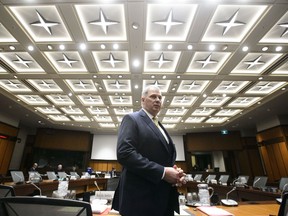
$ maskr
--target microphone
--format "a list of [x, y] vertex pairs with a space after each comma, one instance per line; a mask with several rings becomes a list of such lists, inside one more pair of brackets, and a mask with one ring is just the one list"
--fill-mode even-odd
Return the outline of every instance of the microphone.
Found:
[[232, 190], [228, 191], [226, 195], [226, 199], [221, 199], [221, 203], [224, 205], [229, 206], [238, 206], [238, 204], [235, 200], [229, 199], [228, 200], [228, 195], [232, 192], [236, 190], [236, 187], [233, 187]]

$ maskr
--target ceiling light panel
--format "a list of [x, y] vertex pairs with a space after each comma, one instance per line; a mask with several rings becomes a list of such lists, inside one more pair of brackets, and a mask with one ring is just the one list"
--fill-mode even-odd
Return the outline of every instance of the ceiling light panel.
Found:
[[70, 80], [66, 80], [66, 82], [71, 89], [75, 92], [80, 93], [86, 92], [88, 93], [93, 92], [97, 92], [97, 90], [94, 84], [93, 80], [81, 79], [68, 79]]
[[186, 123], [199, 123], [203, 122], [206, 118], [207, 117], [188, 117], [185, 122]]
[[203, 107], [205, 108], [199, 108], [195, 109], [191, 115], [194, 116], [209, 116], [216, 110], [213, 108], [209, 108]]
[[60, 109], [66, 113], [66, 114], [73, 115], [78, 115], [76, 114], [80, 115], [84, 113], [82, 111], [81, 109], [77, 107], [68, 106], [66, 107], [61, 107]]
[[66, 52], [44, 52], [54, 67], [56, 68], [59, 73], [65, 73], [70, 72], [68, 73], [75, 72], [79, 73], [83, 72], [87, 72], [87, 69], [86, 69], [81, 57], [78, 52], [68, 52], [64, 51]]
[[283, 43], [287, 44], [288, 43], [287, 39], [288, 33], [287, 23], [288, 17], [288, 12], [286, 12], [279, 20], [267, 33], [260, 41], [260, 43], [277, 43], [275, 44]]
[[225, 103], [231, 98], [229, 97], [224, 97], [216, 96], [213, 96], [209, 97], [205, 98], [205, 99], [201, 104], [202, 107], [219, 107], [223, 105]]
[[108, 93], [109, 92], [118, 92], [116, 93], [123, 92], [131, 92], [131, 84], [130, 80], [105, 80], [107, 79], [103, 80], [103, 82]]
[[184, 96], [174, 96], [171, 102], [170, 106], [184, 106], [184, 107], [188, 106], [192, 106], [192, 104], [196, 101], [197, 97], [196, 96], [192, 96], [188, 95], [190, 96], [182, 95]]
[[250, 83], [247, 81], [222, 81], [215, 89], [213, 92], [215, 94], [235, 94], [239, 92], [242, 89]]
[[44, 70], [40, 66], [32, 57], [28, 52], [17, 52], [9, 53], [11, 52], [7, 53], [0, 53], [0, 57], [18, 73], [44, 73]]
[[90, 4], [88, 5], [75, 5], [76, 10], [83, 29], [86, 37], [88, 41], [123, 41], [127, 40], [126, 31], [126, 22], [124, 10], [124, 4]]
[[257, 102], [262, 98], [260, 97], [239, 97], [235, 99], [234, 100], [226, 106], [231, 107], [235, 107], [246, 108], [251, 106]]
[[99, 70], [103, 72], [129, 72], [129, 67], [128, 52], [124, 51], [114, 51], [112, 52], [92, 52], [96, 63]]
[[32, 5], [34, 6], [16, 6], [8, 7], [11, 11], [33, 39], [33, 40], [37, 42], [54, 41], [72, 41], [72, 40], [68, 32], [64, 22], [61, 18], [56, 6], [52, 5], [42, 6], [38, 5], [38, 6]]
[[123, 108], [114, 108], [114, 113], [117, 115], [125, 115], [133, 112], [133, 109], [131, 108], [121, 107]]
[[52, 114], [61, 114], [61, 112], [57, 109], [54, 107], [36, 107], [36, 110], [40, 111], [42, 114], [47, 114], [45, 115]]
[[33, 91], [29, 88], [22, 82], [16, 79], [11, 80], [7, 80], [3, 79], [4, 80], [0, 80], [0, 87], [1, 87], [7, 91], [10, 92], [31, 92]]
[[1, 31], [0, 38], [0, 42], [9, 43], [13, 42], [17, 42], [17, 41], [9, 32], [1, 23], [0, 21], [0, 33]]
[[266, 54], [260, 53], [248, 53], [243, 59], [239, 61], [238, 65], [231, 71], [231, 74], [260, 74], [273, 63], [279, 58], [280, 58], [282, 54], [272, 54], [264, 53]]
[[74, 103], [69, 97], [69, 96], [61, 94], [52, 94], [50, 95], [46, 95], [47, 98], [51, 101], [52, 101], [53, 104], [61, 106], [63, 105], [65, 106], [70, 105], [74, 105]]
[[255, 85], [245, 92], [245, 94], [269, 94], [280, 88], [286, 84], [286, 82], [270, 82], [262, 81], [255, 84]]
[[197, 4], [169, 4], [147, 4], [146, 39], [148, 41], [182, 41], [186, 40], [187, 36], [197, 9]]
[[204, 35], [201, 41], [225, 42], [238, 42], [242, 41], [250, 29], [255, 26], [255, 24], [261, 17], [264, 13], [268, 6], [262, 5], [219, 5], [216, 10]]
[[86, 95], [82, 94], [77, 96], [80, 101], [83, 105], [89, 106], [93, 106], [104, 105], [102, 98], [98, 95], [94, 95], [88, 94]]
[[56, 83], [53, 79], [45, 80], [31, 79], [26, 80], [39, 91], [42, 92], [62, 92], [62, 90]]
[[108, 109], [100, 107], [91, 107], [87, 108], [88, 112], [93, 115], [107, 115], [109, 114]]
[[42, 105], [49, 105], [49, 103], [41, 97], [37, 95], [17, 95], [18, 98], [24, 102], [30, 105], [35, 105], [37, 106]]
[[206, 52], [195, 52], [195, 53], [186, 72], [193, 73], [214, 73], [212, 74], [218, 73], [219, 70], [223, 65], [231, 53], [225, 52], [212, 52], [214, 53]]
[[209, 83], [209, 81], [207, 80], [182, 80], [177, 91], [177, 92], [182, 93], [201, 93], [206, 87]]

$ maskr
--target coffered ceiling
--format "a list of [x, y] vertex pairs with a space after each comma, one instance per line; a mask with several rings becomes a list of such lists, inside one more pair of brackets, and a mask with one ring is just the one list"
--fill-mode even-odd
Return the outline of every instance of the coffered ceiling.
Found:
[[225, 128], [229, 125], [238, 125], [237, 121], [280, 95], [287, 93], [288, 70], [288, 0], [229, 0], [151, 1], [139, 0], [99, 1], [86, 0], [81, 1], [17, 0], [0, 0], [0, 77], [1, 97], [3, 101], [9, 98], [16, 108], [11, 109], [21, 115], [21, 122], [38, 121], [38, 127], [47, 127], [86, 130], [102, 133], [115, 133], [124, 115], [140, 109], [140, 98], [143, 87], [151, 84], [158, 85], [161, 89], [164, 97], [163, 106], [159, 119], [171, 133], [185, 133], [205, 129]]

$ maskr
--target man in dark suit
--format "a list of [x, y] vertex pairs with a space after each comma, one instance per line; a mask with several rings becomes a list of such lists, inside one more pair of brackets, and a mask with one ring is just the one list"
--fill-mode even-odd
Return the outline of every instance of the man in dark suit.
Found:
[[123, 167], [119, 183], [114, 195], [112, 208], [119, 211], [122, 216], [174, 216], [174, 211], [179, 212], [179, 207], [177, 186], [185, 183], [185, 174], [182, 169], [178, 168], [175, 164], [176, 154], [175, 145], [167, 132], [160, 122], [155, 124], [152, 120], [157, 117], [162, 105], [162, 95], [158, 86], [148, 86], [143, 90], [141, 98], [142, 109], [140, 111], [124, 116], [118, 132], [117, 151], [117, 158], [119, 162]]

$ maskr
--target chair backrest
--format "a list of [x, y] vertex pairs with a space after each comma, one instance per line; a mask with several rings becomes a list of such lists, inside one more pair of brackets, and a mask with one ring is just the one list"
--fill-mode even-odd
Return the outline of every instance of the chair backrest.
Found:
[[249, 176], [241, 175], [238, 177], [238, 182], [242, 183], [243, 184], [247, 184], [249, 179]]
[[14, 188], [11, 186], [4, 185], [0, 185], [0, 198], [4, 197], [8, 197], [15, 196]]
[[287, 216], [288, 214], [288, 192], [287, 192], [283, 194], [282, 201], [280, 205], [279, 211], [278, 212], [278, 216]]
[[23, 172], [21, 171], [10, 171], [10, 172], [13, 182], [17, 184], [18, 183], [23, 183], [25, 182], [25, 178]]
[[58, 172], [58, 177], [61, 179], [63, 179], [67, 177], [67, 174], [64, 172]]
[[32, 197], [28, 197], [22, 196], [24, 197], [18, 197], [0, 198], [0, 215], [3, 216], [40, 216], [38, 215], [45, 216], [49, 216], [53, 215], [58, 216], [92, 216], [92, 211], [90, 203], [74, 200], [50, 198]]
[[[288, 190], [288, 177], [282, 177], [280, 180], [279, 184], [279, 188], [282, 192], [283, 189]], [[284, 187], [285, 185], [285, 189]]]
[[215, 179], [216, 177], [217, 176], [213, 174], [209, 174], [206, 178], [207, 183], [210, 183], [210, 181]]
[[54, 180], [58, 179], [56, 173], [53, 171], [47, 171], [47, 175], [49, 180]]
[[227, 183], [229, 178], [229, 175], [221, 175], [219, 178], [218, 182], [224, 184], [222, 183]]
[[266, 185], [268, 178], [267, 176], [255, 176], [253, 183], [253, 187], [260, 188], [264, 188]]
[[194, 181], [201, 181], [202, 175], [203, 174], [196, 174], [194, 177]]
[[115, 191], [118, 185], [119, 179], [119, 177], [114, 177], [116, 178], [111, 178], [107, 179], [107, 189], [105, 190], [110, 191]]

